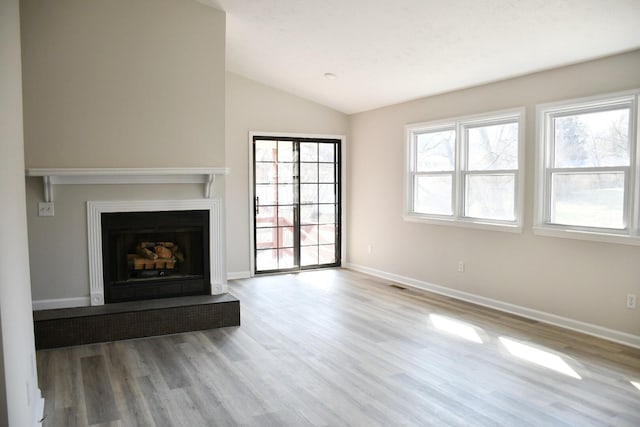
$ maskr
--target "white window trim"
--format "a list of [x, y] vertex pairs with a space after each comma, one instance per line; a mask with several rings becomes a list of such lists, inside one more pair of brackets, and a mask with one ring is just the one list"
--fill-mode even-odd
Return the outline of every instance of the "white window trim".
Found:
[[[542, 236], [563, 238], [632, 245], [640, 245], [640, 165], [640, 137], [638, 125], [640, 90], [635, 90], [613, 93], [536, 105], [536, 162], [534, 234]], [[625, 213], [627, 220], [627, 228], [621, 230], [591, 227], [559, 225], [547, 222], [549, 205], [550, 201], [547, 196], [550, 184], [548, 174], [549, 148], [547, 142], [549, 127], [548, 118], [559, 113], [579, 112], [589, 109], [600, 109], [604, 110], [613, 105], [624, 103], [626, 101], [630, 103], [630, 167], [617, 167], [612, 169], [628, 169], [625, 187]], [[596, 169], [600, 171], [607, 168], [583, 168], [585, 172], [592, 171]]]
[[[523, 222], [525, 179], [525, 107], [510, 109], [433, 121], [405, 125], [405, 159], [403, 217], [404, 221], [438, 225], [453, 226], [494, 231], [503, 231], [517, 233], [522, 233]], [[466, 143], [463, 133], [465, 127], [476, 124], [486, 124], [518, 121], [518, 167], [516, 171], [515, 198], [514, 204], [515, 212], [515, 221], [505, 221], [465, 217], [462, 212], [464, 195], [461, 180], [464, 173], [476, 173], [467, 171], [463, 172], [462, 145]], [[443, 130], [452, 129], [456, 131], [456, 163], [455, 170], [451, 172], [453, 176], [453, 215], [449, 216], [430, 214], [424, 214], [413, 212], [414, 185], [413, 180], [413, 163], [414, 159], [413, 148], [413, 137], [417, 132]]]

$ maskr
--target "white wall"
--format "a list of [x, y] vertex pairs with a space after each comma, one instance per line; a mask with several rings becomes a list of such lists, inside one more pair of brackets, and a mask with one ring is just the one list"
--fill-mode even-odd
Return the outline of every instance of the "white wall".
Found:
[[6, 387], [5, 375], [4, 364], [4, 353], [3, 344], [2, 329], [2, 325], [1, 304], [0, 307], [0, 371], [0, 425], [8, 424], [8, 413]]
[[232, 73], [227, 73], [226, 116], [226, 163], [231, 169], [231, 174], [226, 180], [227, 262], [227, 271], [231, 273], [248, 274], [250, 267], [249, 184], [249, 131], [294, 133], [348, 135], [348, 116], [339, 112], [279, 90], [266, 86]]
[[27, 229], [25, 209], [24, 158], [22, 118], [19, 6], [18, 0], [0, 1], [0, 94], [0, 181], [0, 201], [0, 235], [4, 244], [0, 245], [0, 334], [1, 342], [0, 383], [0, 425], [21, 426], [35, 425], [41, 414], [42, 403], [37, 385], [28, 255], [27, 244]]
[[[626, 54], [437, 96], [429, 97], [352, 116], [349, 170], [349, 259], [351, 263], [421, 281], [635, 335], [640, 337], [640, 310], [628, 310], [625, 305], [627, 293], [640, 294], [640, 247], [535, 236], [532, 232], [535, 146], [535, 104], [640, 87], [640, 50]], [[404, 162], [404, 139], [403, 128], [405, 124], [511, 108], [526, 106], [526, 181], [524, 234], [515, 234], [404, 222], [402, 217]], [[464, 273], [456, 272], [459, 259], [466, 263]], [[367, 250], [368, 245], [373, 246], [371, 255]]]

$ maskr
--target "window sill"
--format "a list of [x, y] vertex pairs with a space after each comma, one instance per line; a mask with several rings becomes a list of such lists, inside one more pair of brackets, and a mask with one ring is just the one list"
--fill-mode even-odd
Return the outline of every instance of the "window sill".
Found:
[[522, 233], [522, 226], [518, 224], [497, 223], [489, 222], [485, 222], [481, 220], [461, 219], [435, 218], [412, 214], [404, 214], [403, 217], [404, 221], [437, 225], [451, 226], [491, 231], [495, 231], [517, 233]]
[[636, 236], [598, 232], [592, 232], [580, 230], [576, 230], [548, 227], [539, 225], [533, 228], [534, 234], [542, 236], [582, 240], [609, 243], [631, 245], [640, 246], [640, 236]]

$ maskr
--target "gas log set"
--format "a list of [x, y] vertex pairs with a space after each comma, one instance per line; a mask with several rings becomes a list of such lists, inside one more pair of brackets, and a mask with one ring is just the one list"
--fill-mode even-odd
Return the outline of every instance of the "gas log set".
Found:
[[178, 262], [184, 262], [184, 256], [179, 247], [173, 242], [140, 242], [135, 246], [136, 253], [127, 255], [129, 270], [171, 270], [175, 269]]

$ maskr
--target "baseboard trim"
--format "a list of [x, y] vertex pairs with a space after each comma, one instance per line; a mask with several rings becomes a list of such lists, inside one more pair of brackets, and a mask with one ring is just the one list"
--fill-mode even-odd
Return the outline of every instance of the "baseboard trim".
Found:
[[636, 348], [640, 348], [640, 336], [630, 334], [600, 326], [525, 307], [453, 289], [384, 271], [361, 265], [349, 263], [344, 266], [349, 269], [408, 286], [465, 301], [527, 318], [561, 327]]
[[45, 400], [42, 396], [41, 398], [41, 392], [39, 388], [38, 391], [40, 394], [40, 398], [39, 396], [36, 403], [35, 412], [35, 417], [34, 424], [32, 424], [36, 427], [42, 426], [43, 421], [45, 416], [44, 414]]
[[250, 271], [241, 271], [237, 272], [231, 272], [227, 273], [227, 280], [247, 279], [251, 277], [251, 275]]
[[[41, 310], [81, 307], [90, 306], [90, 297], [85, 297], [67, 298], [36, 300], [32, 301], [32, 308], [34, 311]], [[227, 274], [227, 280], [241, 279], [250, 278], [250, 271], [242, 272], [232, 272]]]
[[53, 309], [68, 308], [90, 306], [90, 297], [86, 297], [66, 298], [54, 299], [36, 300], [32, 301], [32, 306], [33, 310], [44, 310]]

